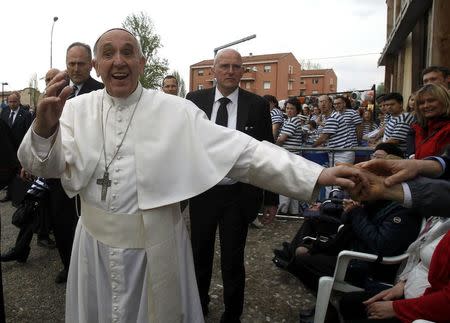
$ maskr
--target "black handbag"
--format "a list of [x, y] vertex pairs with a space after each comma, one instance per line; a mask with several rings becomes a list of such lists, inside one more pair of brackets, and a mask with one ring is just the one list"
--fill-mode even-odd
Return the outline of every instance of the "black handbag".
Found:
[[23, 228], [23, 227], [32, 223], [37, 216], [40, 208], [43, 202], [48, 196], [48, 192], [49, 188], [45, 182], [42, 178], [38, 178], [30, 185], [32, 186], [28, 189], [22, 202], [12, 216], [12, 224], [19, 228]]
[[21, 204], [12, 215], [12, 224], [19, 228], [23, 228], [24, 227], [33, 221], [34, 216], [39, 203], [36, 201], [28, 200], [24, 200]]

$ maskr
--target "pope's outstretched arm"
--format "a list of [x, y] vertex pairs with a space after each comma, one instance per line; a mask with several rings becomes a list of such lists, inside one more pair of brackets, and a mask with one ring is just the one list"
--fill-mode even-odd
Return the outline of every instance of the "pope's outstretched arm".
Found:
[[366, 180], [362, 175], [363, 171], [355, 167], [345, 166], [341, 166], [325, 168], [313, 162], [291, 153], [277, 146], [267, 142], [262, 142], [252, 139], [247, 147], [233, 168], [227, 176], [246, 183], [302, 201], [312, 201], [317, 197], [320, 186], [340, 186], [345, 189], [353, 188], [356, 183], [360, 184]]

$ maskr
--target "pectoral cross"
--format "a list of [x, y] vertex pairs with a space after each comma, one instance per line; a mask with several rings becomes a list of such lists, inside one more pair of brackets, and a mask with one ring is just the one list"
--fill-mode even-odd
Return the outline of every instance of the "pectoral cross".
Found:
[[111, 181], [109, 178], [109, 172], [105, 171], [102, 178], [97, 179], [96, 183], [102, 186], [101, 193], [101, 200], [105, 202], [106, 198], [108, 187], [112, 186], [111, 185]]

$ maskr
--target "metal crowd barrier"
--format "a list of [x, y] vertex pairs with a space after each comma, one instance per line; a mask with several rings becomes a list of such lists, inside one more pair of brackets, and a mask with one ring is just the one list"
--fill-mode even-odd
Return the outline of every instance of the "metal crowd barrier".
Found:
[[[374, 151], [374, 147], [360, 146], [354, 146], [356, 147], [342, 148], [316, 147], [300, 147], [301, 155], [305, 158], [315, 162], [323, 166], [334, 165], [334, 153], [339, 152], [353, 151], [355, 152], [355, 163], [366, 160], [370, 160], [370, 154]], [[331, 161], [328, 160], [331, 154]], [[358, 155], [358, 152], [363, 153]], [[323, 155], [319, 156], [320, 152]], [[306, 153], [310, 151], [312, 153]], [[360, 157], [358, 160], [356, 157]]]
[[[374, 147], [362, 146], [354, 146], [356, 147], [344, 148], [315, 147], [300, 147], [300, 155], [305, 158], [309, 160], [313, 161], [325, 167], [329, 167], [329, 165], [334, 165], [334, 154], [337, 152], [351, 151], [355, 151], [355, 163], [365, 161], [370, 159], [370, 155], [374, 152]], [[298, 220], [305, 218], [302, 216], [296, 216], [277, 214], [276, 217], [277, 220]], [[331, 153], [331, 163], [329, 163], [329, 156]], [[323, 199], [325, 196], [320, 196], [322, 197], [318, 199]], [[259, 216], [263, 215], [260, 211]], [[323, 192], [319, 195], [324, 195]]]

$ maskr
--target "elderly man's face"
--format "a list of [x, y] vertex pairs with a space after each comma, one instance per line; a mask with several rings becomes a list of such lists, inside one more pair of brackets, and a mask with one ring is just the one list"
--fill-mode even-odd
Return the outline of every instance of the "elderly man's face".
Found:
[[8, 103], [8, 107], [9, 106], [11, 110], [15, 110], [19, 107], [20, 103], [20, 101], [16, 95], [15, 94], [11, 94], [7, 99]]
[[132, 35], [125, 31], [121, 30], [112, 30], [102, 35], [98, 42], [96, 52], [96, 57], [94, 60], [94, 66], [98, 75], [101, 77], [107, 91], [111, 96], [124, 98], [133, 93], [137, 86], [140, 75], [144, 72], [145, 58], [140, 55], [137, 41]]
[[345, 101], [340, 98], [334, 100], [334, 106], [337, 112], [342, 113], [344, 111], [345, 107]]
[[92, 68], [92, 63], [89, 54], [85, 48], [81, 46], [75, 46], [70, 48], [66, 56], [66, 62], [67, 72], [70, 78], [74, 84], [78, 85], [84, 83], [90, 76], [90, 72]]
[[329, 96], [320, 96], [319, 99], [319, 107], [322, 112], [322, 113], [327, 114], [331, 112], [331, 103], [328, 97]]
[[241, 56], [237, 51], [230, 49], [226, 49], [220, 52], [216, 58], [215, 64], [212, 69], [212, 71], [217, 81], [217, 86], [221, 93], [226, 96], [230, 94], [237, 88], [242, 77], [244, 72], [242, 65], [242, 60]]

